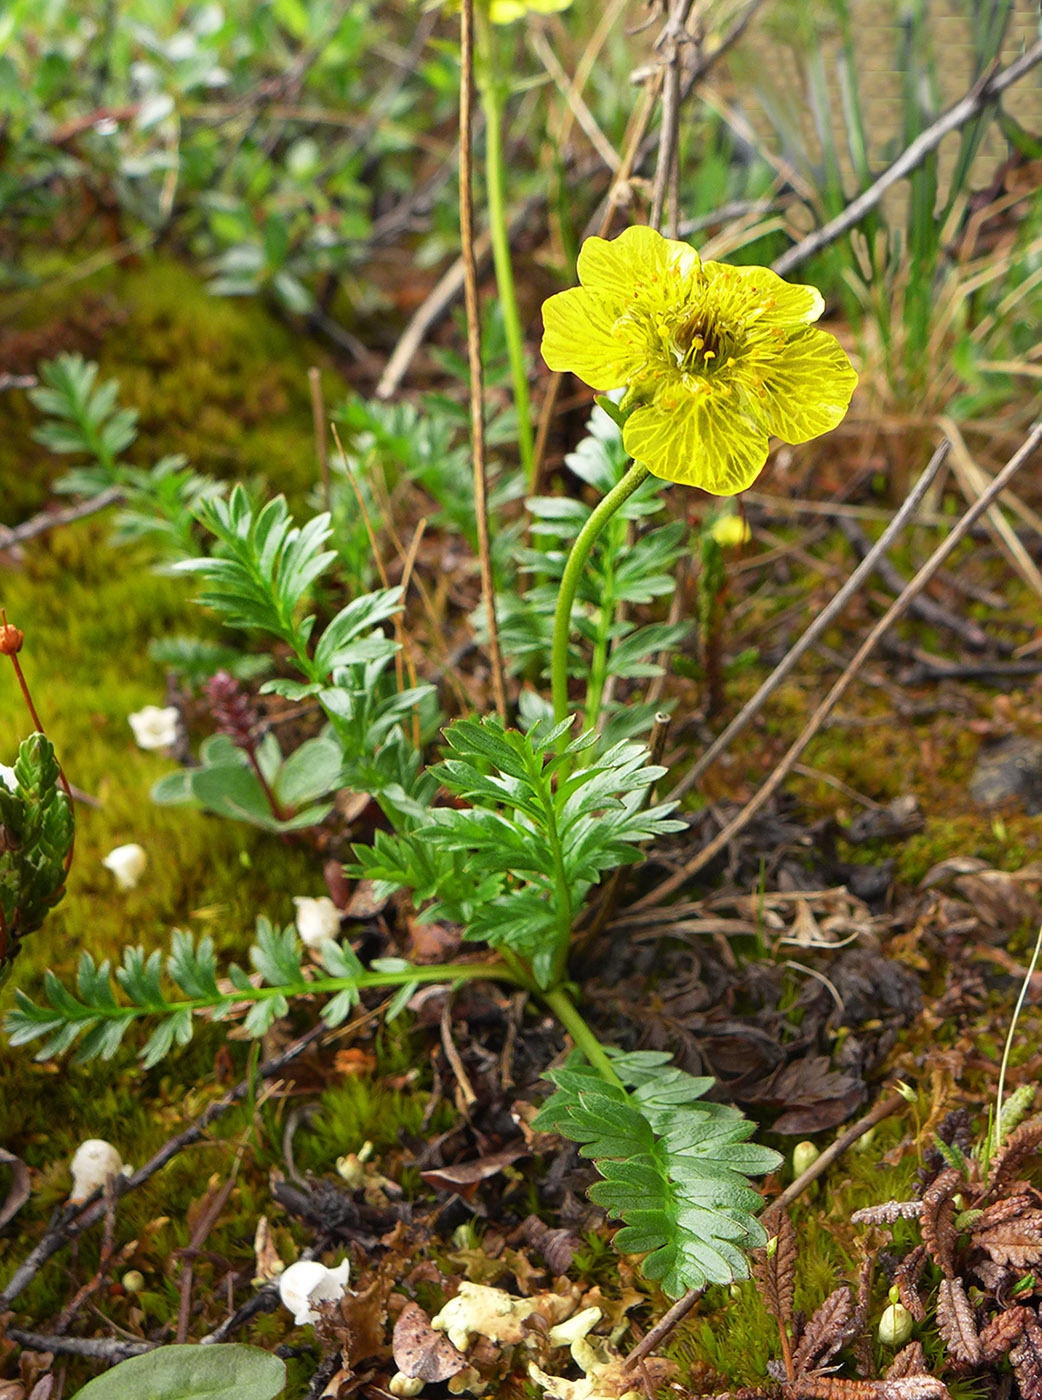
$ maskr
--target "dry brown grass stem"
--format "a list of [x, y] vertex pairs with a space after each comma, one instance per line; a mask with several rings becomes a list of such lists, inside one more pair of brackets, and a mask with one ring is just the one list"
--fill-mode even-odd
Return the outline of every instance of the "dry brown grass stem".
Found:
[[970, 506], [870, 632], [842, 674], [775, 769], [737, 816], [722, 829], [715, 838], [671, 876], [632, 906], [638, 909], [659, 903], [678, 891], [686, 882], [725, 850], [763, 808], [780, 787], [811, 740], [819, 731], [859, 674], [880, 640], [907, 610], [911, 603], [1034, 452], [1042, 440], [1041, 420], [1035, 424], [1022, 445], [974, 503]]
[[477, 527], [482, 598], [485, 608], [492, 690], [497, 713], [505, 726], [508, 720], [503, 664], [499, 641], [489, 535], [484, 425], [484, 400], [477, 259], [474, 252], [473, 201], [473, 166], [474, 46], [473, 0], [462, 0], [460, 12], [460, 144], [459, 204], [470, 379], [470, 407], [475, 516]]
[[[389, 577], [381, 555], [373, 526], [362, 494], [345, 452], [335, 423], [330, 422], [331, 431], [344, 466], [345, 473], [353, 491], [365, 526], [373, 557], [382, 585], [386, 589], [391, 588]], [[404, 690], [404, 674], [407, 669], [410, 686], [415, 687], [418, 681], [409, 636], [404, 626], [401, 610], [395, 613], [393, 621], [399, 649], [395, 656], [397, 690]]]
[[[677, 165], [683, 47], [698, 43], [687, 27], [694, 0], [673, 0], [666, 26], [656, 41], [656, 49], [660, 49], [663, 73], [662, 90], [662, 112], [659, 143], [649, 222], [651, 227], [661, 231], [667, 195], [671, 195], [671, 205], [675, 212], [678, 169]], [[676, 236], [675, 227], [671, 233]]]
[[[985, 524], [998, 546], [1028, 586], [1042, 599], [1042, 575], [997, 502], [984, 515]], [[952, 443], [951, 461], [955, 476], [966, 499], [973, 502], [984, 491], [990, 478], [969, 451], [957, 423], [943, 414], [937, 421]], [[1032, 529], [1042, 536], [1042, 520], [1012, 491], [1007, 493], [1006, 501]]]
[[944, 441], [935, 452], [912, 491], [865, 558], [742, 709], [705, 751], [671, 792], [670, 797], [675, 800], [691, 789], [738, 735], [743, 732], [768, 699], [792, 671], [803, 655], [815, 644], [854, 595], [859, 593], [876, 565], [911, 520], [915, 519], [917, 510], [939, 472], [947, 456], [949, 445]]
[[533, 25], [530, 31], [530, 40], [535, 52], [566, 102], [569, 115], [577, 122], [607, 167], [614, 175], [621, 166], [621, 158], [609, 141], [584, 100], [578, 84], [570, 81], [560, 61], [542, 29]]
[[320, 370], [312, 365], [308, 370], [308, 377], [317, 457], [319, 468], [322, 506], [325, 511], [329, 511], [331, 507], [331, 488], [328, 456], [327, 429]]
[[911, 173], [941, 143], [945, 136], [963, 126], [1042, 61], [1042, 40], [1038, 40], [1007, 68], [987, 74], [959, 101], [916, 138], [866, 191], [857, 197], [838, 215], [790, 249], [772, 264], [773, 271], [784, 276], [854, 226], [877, 205], [887, 190]]

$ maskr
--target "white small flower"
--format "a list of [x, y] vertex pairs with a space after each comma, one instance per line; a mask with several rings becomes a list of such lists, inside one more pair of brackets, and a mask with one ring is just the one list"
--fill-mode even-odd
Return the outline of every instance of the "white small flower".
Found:
[[103, 1187], [109, 1177], [121, 1174], [124, 1169], [122, 1160], [116, 1148], [106, 1141], [98, 1139], [88, 1139], [80, 1145], [73, 1157], [70, 1166], [73, 1177], [73, 1188], [69, 1199], [71, 1203], [79, 1203], [91, 1196], [98, 1188]]
[[310, 1304], [338, 1300], [346, 1292], [350, 1268], [349, 1262], [346, 1258], [333, 1270], [316, 1261], [301, 1261], [290, 1266], [280, 1275], [278, 1287], [281, 1301], [293, 1314], [297, 1325], [312, 1323], [318, 1320], [319, 1315]]
[[0, 782], [9, 790], [13, 792], [17, 791], [18, 783], [14, 768], [0, 763]]
[[178, 710], [174, 706], [162, 707], [148, 705], [139, 711], [128, 715], [128, 721], [133, 731], [135, 740], [139, 747], [145, 750], [163, 749], [171, 746], [177, 741], [179, 722]]
[[119, 890], [129, 890], [136, 886], [147, 865], [147, 855], [143, 848], [134, 842], [114, 848], [103, 860], [102, 864], [114, 874]]
[[326, 941], [337, 939], [340, 929], [341, 913], [330, 897], [324, 896], [315, 898], [299, 896], [292, 898], [297, 910], [295, 920], [298, 931], [305, 946], [317, 948]]

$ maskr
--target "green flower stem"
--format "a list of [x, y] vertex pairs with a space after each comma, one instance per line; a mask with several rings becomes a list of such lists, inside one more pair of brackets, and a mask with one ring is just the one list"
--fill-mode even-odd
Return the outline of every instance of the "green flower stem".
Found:
[[513, 273], [506, 205], [506, 176], [503, 149], [503, 118], [505, 106], [505, 86], [497, 71], [495, 38], [490, 22], [479, 7], [475, 7], [475, 19], [479, 27], [484, 71], [478, 76], [486, 122], [486, 187], [489, 227], [497, 287], [510, 365], [518, 429], [519, 453], [529, 491], [533, 490], [534, 464], [534, 443], [523, 338]]
[[602, 1046], [579, 1012], [563, 987], [556, 987], [552, 991], [540, 993], [541, 998], [557, 1017], [590, 1063], [608, 1082], [620, 1088], [624, 1087]]
[[568, 715], [568, 647], [572, 611], [580, 577], [593, 545], [612, 516], [649, 476], [649, 468], [642, 463], [634, 463], [619, 483], [606, 495], [592, 512], [575, 541], [563, 572], [555, 614], [551, 656], [551, 683], [555, 722], [561, 722]]

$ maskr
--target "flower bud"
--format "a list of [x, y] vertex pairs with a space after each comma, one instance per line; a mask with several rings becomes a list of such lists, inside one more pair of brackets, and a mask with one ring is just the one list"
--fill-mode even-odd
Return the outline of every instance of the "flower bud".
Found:
[[880, 1343], [886, 1346], [896, 1348], [904, 1346], [910, 1338], [913, 1328], [913, 1319], [911, 1313], [899, 1302], [890, 1304], [882, 1314], [877, 1333]]
[[319, 948], [325, 941], [336, 940], [340, 932], [341, 912], [327, 895], [316, 898], [297, 896], [292, 899], [296, 909], [295, 922], [302, 941], [308, 948]]
[[820, 1151], [815, 1144], [807, 1140], [797, 1143], [792, 1152], [792, 1164], [794, 1176], [799, 1177], [821, 1156]]
[[4, 621], [0, 628], [0, 654], [9, 655], [17, 654], [22, 648], [24, 635], [22, 630]]

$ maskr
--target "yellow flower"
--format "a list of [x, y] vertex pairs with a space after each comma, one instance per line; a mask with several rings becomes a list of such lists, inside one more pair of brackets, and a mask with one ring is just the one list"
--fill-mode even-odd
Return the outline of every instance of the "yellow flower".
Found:
[[689, 244], [666, 239], [649, 227], [635, 225], [611, 241], [593, 237], [584, 242], [577, 261], [581, 286], [555, 295], [544, 304], [543, 356], [551, 370], [571, 370], [597, 390], [628, 388], [620, 406], [631, 411], [622, 432], [627, 452], [660, 478], [699, 487], [718, 495], [732, 495], [750, 486], [766, 462], [769, 434], [799, 444], [835, 428], [845, 414], [858, 377], [835, 337], [810, 325], [824, 310], [824, 300], [815, 287], [786, 283], [769, 269], [704, 262]]
[[544, 14], [556, 13], [569, 7], [573, 0], [489, 0], [489, 12], [492, 22], [498, 24], [507, 24], [524, 17], [529, 12]]

